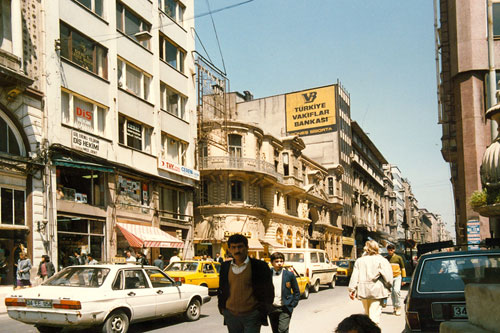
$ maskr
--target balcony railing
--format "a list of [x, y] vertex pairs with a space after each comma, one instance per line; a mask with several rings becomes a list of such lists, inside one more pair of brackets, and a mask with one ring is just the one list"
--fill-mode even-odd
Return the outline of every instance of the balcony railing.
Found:
[[201, 158], [200, 170], [219, 169], [230, 169], [246, 171], [251, 171], [256, 172], [265, 173], [274, 177], [280, 182], [284, 181], [283, 180], [283, 176], [275, 171], [275, 167], [270, 163], [260, 160], [248, 158], [244, 158], [224, 156], [213, 156], [209, 157]]

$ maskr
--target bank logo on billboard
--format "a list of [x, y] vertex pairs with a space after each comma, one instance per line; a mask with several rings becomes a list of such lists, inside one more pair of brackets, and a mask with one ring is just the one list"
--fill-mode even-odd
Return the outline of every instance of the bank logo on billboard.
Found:
[[286, 125], [287, 133], [301, 136], [317, 134], [334, 131], [336, 122], [335, 111], [335, 86], [329, 86], [310, 90], [287, 94], [286, 97]]

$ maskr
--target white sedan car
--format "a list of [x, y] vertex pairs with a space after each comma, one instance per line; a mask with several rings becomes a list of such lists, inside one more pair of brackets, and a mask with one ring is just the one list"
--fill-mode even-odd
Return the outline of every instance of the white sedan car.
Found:
[[209, 301], [208, 288], [194, 285], [183, 285], [174, 281], [165, 273], [153, 266], [128, 265], [109, 265], [73, 266], [65, 268], [38, 287], [17, 290], [5, 298], [5, 303], [9, 317], [22, 322], [35, 325], [40, 332], [56, 332], [65, 327], [84, 327], [101, 326], [103, 332], [127, 332], [130, 323], [184, 313], [186, 319], [192, 321], [200, 318], [201, 305]]

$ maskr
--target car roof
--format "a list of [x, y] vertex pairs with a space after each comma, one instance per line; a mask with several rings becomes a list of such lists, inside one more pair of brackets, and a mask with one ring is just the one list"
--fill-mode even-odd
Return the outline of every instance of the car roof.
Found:
[[221, 264], [216, 261], [202, 260], [179, 260], [181, 261], [176, 261], [169, 264], [178, 263], [206, 263]]
[[492, 250], [476, 250], [458, 251], [431, 253], [424, 254], [419, 258], [423, 259], [436, 258], [449, 257], [453, 257], [467, 255], [483, 254], [481, 255], [490, 254], [496, 254], [500, 255], [500, 249], [496, 249]]

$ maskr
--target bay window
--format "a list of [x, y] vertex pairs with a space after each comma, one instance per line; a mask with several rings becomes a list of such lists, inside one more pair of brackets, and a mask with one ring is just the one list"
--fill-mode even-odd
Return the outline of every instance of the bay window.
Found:
[[61, 93], [61, 109], [62, 123], [69, 126], [102, 136], [106, 136], [106, 121], [108, 109], [83, 97], [63, 90]]
[[177, 70], [182, 73], [184, 72], [184, 61], [186, 52], [176, 45], [166, 37], [160, 33], [160, 43], [159, 47], [160, 53], [160, 58], [171, 66]]
[[187, 143], [181, 141], [175, 138], [164, 133], [163, 132], [161, 136], [162, 146], [162, 158], [175, 163], [182, 165], [186, 165], [186, 161]]
[[117, 72], [118, 76], [118, 86], [126, 91], [135, 95], [138, 97], [148, 101], [150, 100], [150, 87], [152, 79], [151, 75], [130, 64], [119, 58], [118, 61], [118, 68]]
[[164, 83], [160, 82], [160, 108], [175, 116], [185, 120], [186, 115], [185, 110], [186, 106], [187, 98], [186, 98], [170, 88]]
[[107, 49], [106, 49], [91, 39], [76, 31], [69, 26], [61, 22], [60, 25], [60, 40], [61, 46], [60, 53], [62, 57], [95, 74], [107, 80]]
[[149, 38], [144, 40], [139, 40], [136, 34], [140, 32], [145, 32], [149, 33], [151, 29], [151, 24], [148, 23], [121, 3], [117, 1], [116, 8], [116, 22], [117, 30], [125, 34], [147, 49], [149, 50], [151, 49], [150, 40]]
[[149, 153], [151, 153], [151, 142], [152, 128], [149, 127], [120, 115], [119, 118], [119, 143], [131, 148], [132, 148]]

